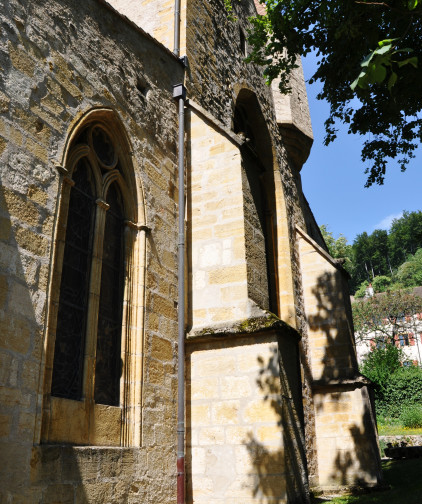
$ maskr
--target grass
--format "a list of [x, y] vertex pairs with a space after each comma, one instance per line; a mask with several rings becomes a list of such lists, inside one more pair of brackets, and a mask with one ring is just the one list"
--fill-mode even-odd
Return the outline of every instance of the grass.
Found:
[[[408, 435], [422, 435], [422, 428], [408, 428], [398, 424], [396, 425], [388, 425], [378, 424], [378, 434], [381, 436]], [[421, 501], [422, 503], [422, 498]]]
[[392, 436], [401, 435], [405, 436], [412, 435], [422, 435], [422, 428], [414, 428], [404, 427], [400, 419], [388, 417], [378, 416], [377, 419], [378, 434], [381, 436]]
[[387, 490], [377, 491], [360, 495], [345, 495], [333, 498], [330, 500], [319, 498], [314, 500], [314, 504], [326, 504], [330, 503], [335, 504], [421, 504], [422, 500], [422, 480], [420, 476], [422, 472], [422, 459], [410, 459], [406, 460], [393, 460], [383, 461], [382, 464], [385, 481], [391, 488]]

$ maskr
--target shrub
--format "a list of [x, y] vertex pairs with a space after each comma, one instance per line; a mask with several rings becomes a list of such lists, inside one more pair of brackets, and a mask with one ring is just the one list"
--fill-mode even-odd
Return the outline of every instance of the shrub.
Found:
[[375, 293], [377, 293], [384, 292], [391, 284], [391, 278], [384, 276], [380, 275], [382, 276], [377, 276], [373, 278], [372, 283], [373, 288]]
[[376, 406], [377, 414], [399, 418], [405, 410], [415, 405], [422, 404], [422, 369], [417, 367], [401, 368], [392, 374], [388, 379], [382, 391], [376, 392]]
[[388, 385], [394, 373], [401, 369], [401, 363], [403, 359], [403, 353], [401, 348], [399, 348], [392, 344], [386, 344], [375, 349], [367, 354], [364, 358], [361, 365], [361, 372], [372, 381], [376, 384], [377, 390], [383, 391]]
[[391, 375], [386, 385], [384, 395], [386, 402], [391, 403], [410, 403], [408, 404], [422, 403], [422, 369], [418, 367], [411, 367], [407, 368], [401, 368]]
[[412, 405], [404, 408], [400, 416], [401, 423], [404, 427], [413, 428], [417, 428], [422, 427], [422, 407], [418, 405]]
[[356, 291], [354, 295], [355, 298], [364, 298], [366, 293], [366, 289], [369, 285], [369, 282], [366, 280], [362, 282]]

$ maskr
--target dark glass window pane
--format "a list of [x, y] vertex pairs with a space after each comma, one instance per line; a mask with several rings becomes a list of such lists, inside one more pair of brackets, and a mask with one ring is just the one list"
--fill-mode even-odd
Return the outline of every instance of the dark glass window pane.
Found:
[[97, 339], [95, 382], [95, 403], [119, 406], [119, 385], [122, 368], [121, 361], [121, 336], [124, 274], [123, 251], [124, 239], [123, 208], [121, 194], [117, 184], [112, 184], [107, 194], [107, 202], [110, 206], [106, 216], [101, 281], [101, 285], [99, 309]]
[[92, 130], [92, 140], [94, 149], [96, 154], [98, 158], [103, 164], [107, 166], [111, 166], [114, 164], [115, 156], [114, 148], [112, 143], [110, 139], [103, 129], [99, 127], [94, 127]]
[[85, 340], [87, 305], [89, 289], [89, 281], [92, 252], [92, 242], [95, 212], [95, 192], [91, 169], [87, 161], [81, 160], [75, 169], [73, 176], [75, 183], [71, 190], [67, 223], [58, 313], [51, 394], [54, 396], [80, 400], [82, 396], [83, 365]]

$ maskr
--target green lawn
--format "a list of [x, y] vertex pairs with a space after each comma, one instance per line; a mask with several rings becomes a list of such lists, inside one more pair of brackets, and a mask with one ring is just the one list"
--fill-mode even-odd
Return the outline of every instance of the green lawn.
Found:
[[[378, 424], [378, 434], [381, 436], [405, 435], [422, 435], [422, 428], [410, 428], [404, 427], [400, 425], [388, 425]], [[422, 498], [421, 501], [422, 504]]]
[[389, 490], [377, 491], [361, 495], [352, 495], [333, 498], [333, 500], [315, 499], [314, 504], [332, 503], [333, 504], [422, 504], [422, 459], [408, 459], [410, 460], [385, 461], [382, 463], [385, 480], [391, 487]]

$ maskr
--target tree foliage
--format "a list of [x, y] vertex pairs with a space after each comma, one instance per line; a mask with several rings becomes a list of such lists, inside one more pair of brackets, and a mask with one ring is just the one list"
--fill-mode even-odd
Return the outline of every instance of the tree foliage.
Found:
[[265, 67], [265, 75], [269, 81], [279, 76], [281, 91], [286, 92], [289, 88], [289, 75], [296, 65], [298, 55], [304, 55], [316, 50], [318, 61], [317, 69], [310, 82], [319, 80], [323, 87], [317, 98], [327, 100], [330, 106], [330, 113], [325, 123], [326, 131], [325, 144], [335, 140], [339, 121], [348, 124], [349, 132], [365, 136], [362, 152], [362, 161], [370, 163], [366, 171], [368, 175], [366, 186], [383, 183], [389, 159], [397, 159], [403, 172], [422, 137], [422, 120], [417, 116], [422, 108], [422, 96], [418, 84], [422, 79], [422, 70], [418, 64], [422, 59], [422, 9], [421, 0], [389, 0], [382, 2], [363, 0], [260, 0], [266, 7], [266, 15], [253, 18], [249, 41], [253, 49], [249, 59]]
[[[415, 254], [407, 256], [407, 260], [403, 263], [392, 273], [391, 277], [383, 275], [372, 277], [370, 281], [366, 280], [362, 281], [356, 290], [354, 295], [357, 299], [365, 296], [367, 288], [371, 282], [375, 294], [389, 290], [393, 291], [408, 288], [422, 286], [422, 248], [417, 250]], [[352, 264], [352, 271], [356, 271], [354, 270]], [[356, 279], [356, 275], [352, 280]]]
[[351, 245], [347, 243], [347, 239], [344, 235], [340, 234], [338, 238], [334, 238], [333, 233], [329, 231], [326, 225], [321, 225], [320, 230], [326, 244], [329, 252], [332, 257], [336, 259], [344, 259], [343, 267], [351, 274], [352, 273], [353, 263], [352, 255], [353, 253]]
[[[348, 244], [346, 238], [341, 234], [336, 240], [326, 225], [320, 226], [321, 231], [332, 257], [346, 257], [346, 269], [351, 275], [350, 288], [359, 298], [359, 292], [362, 297], [369, 282], [373, 284], [375, 292], [382, 292], [388, 288], [394, 289], [422, 285], [422, 260], [419, 254], [415, 254], [422, 246], [422, 211], [416, 211], [410, 212], [404, 211], [402, 217], [393, 220], [390, 231], [380, 230], [374, 230], [370, 235], [366, 232], [357, 235], [352, 245]], [[391, 278], [390, 283], [385, 277]], [[411, 262], [405, 265], [406, 261]]]
[[398, 282], [404, 287], [414, 287], [422, 285], [422, 248], [417, 250], [414, 256], [409, 256], [407, 261], [402, 264], [398, 269], [397, 273], [395, 277]]
[[371, 341], [372, 348], [364, 358], [360, 367], [362, 373], [374, 382], [377, 415], [400, 417], [404, 407], [422, 400], [422, 370], [418, 368], [402, 368], [405, 356], [399, 344], [399, 334], [405, 334], [416, 343], [415, 339], [420, 322], [418, 315], [422, 312], [422, 298], [404, 291], [397, 291], [376, 295], [368, 299], [355, 302], [352, 305], [356, 342]]
[[376, 402], [376, 413], [385, 416], [400, 418], [408, 408], [422, 403], [422, 368], [413, 367], [401, 367], [393, 372], [387, 377], [383, 387], [377, 387], [375, 394]]
[[408, 254], [414, 254], [418, 248], [422, 247], [422, 211], [416, 211], [412, 212], [404, 211], [402, 217], [393, 220], [389, 234], [388, 242], [389, 251], [393, 267], [396, 267], [402, 263], [407, 259]]
[[354, 281], [355, 285], [359, 285], [363, 280], [371, 280], [376, 276], [383, 275], [392, 272], [389, 260], [388, 241], [388, 233], [384, 230], [376, 230], [369, 236], [365, 231], [357, 236], [353, 244], [354, 258]]
[[402, 366], [403, 356], [402, 350], [393, 345], [389, 344], [375, 349], [365, 357], [361, 366], [361, 372], [375, 384], [379, 388], [380, 392], [384, 391], [393, 373], [397, 371]]
[[369, 340], [373, 341], [375, 345], [394, 344], [397, 339], [395, 336], [402, 333], [411, 334], [416, 334], [417, 330], [420, 325], [418, 314], [422, 313], [422, 298], [404, 290], [390, 291], [362, 300], [355, 301], [352, 305], [352, 309], [356, 340], [361, 341]]
[[366, 280], [362, 282], [354, 294], [354, 297], [357, 299], [366, 297], [367, 289], [369, 286], [369, 281]]
[[378, 293], [385, 292], [391, 284], [392, 281], [391, 278], [383, 275], [379, 276], [377, 276], [373, 279], [372, 284], [373, 289], [375, 293]]

